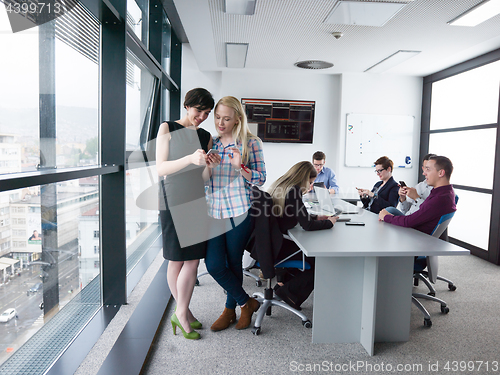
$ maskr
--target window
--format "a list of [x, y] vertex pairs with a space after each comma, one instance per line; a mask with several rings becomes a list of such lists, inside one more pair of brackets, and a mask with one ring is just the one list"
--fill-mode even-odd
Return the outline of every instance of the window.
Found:
[[133, 151], [138, 149], [147, 142], [147, 137], [150, 128], [151, 114], [154, 97], [155, 87], [157, 80], [129, 50], [127, 53], [127, 93], [126, 128], [127, 150]]
[[127, 24], [138, 38], [141, 40], [145, 47], [148, 48], [149, 14], [149, 0], [127, 0]]
[[467, 126], [496, 123], [498, 114], [500, 71], [500, 60], [468, 71], [434, 83], [432, 85], [432, 96], [430, 126], [430, 130], [455, 128]]
[[451, 180], [458, 198], [457, 211], [447, 230], [452, 241], [466, 247], [474, 254], [496, 263], [500, 262], [499, 249], [495, 246], [499, 239], [498, 220], [494, 220], [500, 210], [500, 202], [497, 197], [500, 186], [495, 186], [495, 171], [499, 169], [495, 164], [495, 157], [500, 151], [500, 146], [497, 142], [500, 82], [500, 50], [487, 56], [492, 62], [484, 64], [484, 58], [477, 58], [434, 76], [444, 76], [455, 69], [462, 72], [436, 81], [424, 79], [424, 85], [430, 85], [429, 95], [423, 97], [430, 105], [430, 114], [427, 125], [424, 117], [422, 131], [424, 143], [427, 135], [428, 143], [428, 152], [448, 156], [455, 165]]
[[[7, 335], [0, 334], [0, 347], [14, 348], [8, 356], [0, 356], [0, 373], [17, 373], [15, 363], [44, 373], [79, 333], [102, 305], [101, 292], [127, 287], [125, 272], [110, 278], [100, 277], [108, 265], [100, 260], [116, 253], [112, 246], [120, 239], [127, 247], [127, 272], [142, 272], [142, 267], [133, 268], [140, 260], [149, 245], [144, 239], [159, 237], [157, 211], [137, 207], [133, 189], [151, 183], [148, 169], [142, 166], [129, 171], [125, 186], [100, 188], [100, 180], [109, 180], [121, 175], [127, 167], [124, 153], [108, 165], [110, 157], [99, 146], [117, 138], [117, 147], [107, 147], [116, 150], [126, 144], [128, 150], [136, 150], [148, 140], [153, 114], [159, 119], [163, 106], [170, 109], [170, 92], [166, 91], [160, 100], [160, 82], [170, 82], [169, 87], [177, 96], [180, 89], [157, 67], [164, 66], [164, 71], [170, 71], [170, 36], [174, 37], [169, 25], [161, 25], [155, 32], [164, 32], [162, 56], [155, 62], [145, 48], [149, 46], [149, 0], [128, 0], [128, 14], [119, 16], [128, 19], [127, 29], [118, 39], [122, 40], [139, 39], [142, 55], [126, 54], [123, 46], [112, 42], [117, 33], [101, 33], [101, 28], [109, 27], [97, 20], [104, 13], [109, 21], [117, 12], [104, 12], [94, 15], [77, 2], [72, 11], [54, 21], [12, 34], [6, 13], [0, 10], [0, 43], [2, 47], [0, 67], [6, 73], [14, 67], [24, 74], [2, 74], [0, 80], [0, 173], [4, 179], [0, 185], [0, 214], [3, 226], [0, 232], [0, 255], [22, 260], [24, 265], [17, 284], [30, 288], [35, 281], [43, 284], [43, 293], [26, 295], [26, 291], [5, 286], [1, 288], [5, 301], [23, 298], [22, 307], [31, 313], [23, 312], [23, 322]], [[107, 197], [115, 195], [126, 191], [126, 218], [122, 210], [117, 210], [117, 221], [126, 222], [126, 231], [114, 234], [99, 218], [116, 203]], [[108, 72], [121, 68], [124, 74], [126, 63], [129, 68], [126, 83]], [[101, 124], [107, 113], [127, 113], [126, 121], [116, 116]], [[126, 87], [126, 92], [104, 90], [115, 85]], [[109, 3], [97, 0], [98, 9], [103, 10]], [[120, 295], [118, 304], [127, 302]], [[0, 312], [6, 308], [0, 300]], [[50, 311], [43, 319], [37, 318]], [[43, 311], [38, 307], [43, 301]], [[122, 134], [128, 138], [122, 142]], [[43, 344], [36, 340], [41, 336]], [[39, 352], [45, 347], [51, 350]]]

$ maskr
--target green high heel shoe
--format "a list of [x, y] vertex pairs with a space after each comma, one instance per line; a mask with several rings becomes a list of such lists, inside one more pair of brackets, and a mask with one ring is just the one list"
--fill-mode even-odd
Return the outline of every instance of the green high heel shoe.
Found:
[[191, 328], [194, 329], [201, 329], [202, 327], [202, 323], [197, 320], [195, 321], [190, 323]]
[[174, 313], [171, 318], [171, 322], [174, 335], [176, 335], [176, 327], [180, 328], [185, 339], [191, 339], [195, 340], [200, 338], [200, 334], [198, 332], [194, 331], [188, 333], [184, 330], [177, 317], [175, 313]]
[[[202, 323], [197, 320], [195, 321], [190, 323], [190, 327], [193, 329], [201, 329], [202, 327]], [[176, 306], [174, 309], [174, 314], [176, 311]]]

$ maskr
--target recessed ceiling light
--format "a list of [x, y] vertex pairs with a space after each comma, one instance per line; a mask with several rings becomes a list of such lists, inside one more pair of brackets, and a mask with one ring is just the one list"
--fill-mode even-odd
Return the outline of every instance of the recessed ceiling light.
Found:
[[256, 0], [224, 0], [224, 12], [229, 14], [252, 15], [255, 13]]
[[338, 1], [323, 23], [330, 24], [342, 24], [364, 26], [376, 26], [381, 27], [397, 14], [407, 3], [372, 2], [357, 1]]
[[325, 69], [330, 68], [334, 66], [332, 63], [319, 60], [308, 60], [304, 61], [296, 62], [294, 65], [300, 68], [307, 69], [311, 69], [315, 70], [320, 69]]
[[248, 43], [226, 43], [226, 67], [231, 68], [243, 68], [245, 67], [248, 48]]
[[456, 26], [468, 26], [472, 27], [477, 25], [499, 14], [500, 12], [500, 0], [485, 0], [472, 8], [468, 10], [454, 19], [448, 22], [449, 25]]
[[422, 51], [416, 51], [400, 50], [377, 63], [370, 67], [364, 72], [376, 73], [380, 73], [389, 69], [415, 56]]

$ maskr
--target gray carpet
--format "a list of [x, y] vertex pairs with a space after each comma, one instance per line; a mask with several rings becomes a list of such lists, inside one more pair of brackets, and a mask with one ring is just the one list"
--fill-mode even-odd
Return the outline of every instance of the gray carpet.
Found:
[[[497, 351], [500, 340], [500, 290], [497, 283], [500, 279], [500, 268], [473, 256], [440, 257], [440, 274], [454, 281], [458, 289], [453, 292], [449, 291], [446, 283], [440, 282], [436, 285], [437, 296], [445, 300], [450, 308], [450, 314], [441, 314], [439, 304], [423, 300], [432, 317], [433, 326], [429, 328], [423, 327], [423, 317], [416, 307], [412, 306], [410, 341], [402, 343], [375, 343], [375, 356], [370, 357], [360, 344], [311, 344], [311, 330], [303, 327], [299, 318], [284, 309], [274, 308], [272, 317], [265, 317], [260, 336], [254, 336], [249, 329], [238, 331], [233, 326], [222, 332], [212, 332], [209, 328], [224, 309], [225, 295], [222, 290], [209, 275], [202, 277], [194, 292], [191, 308], [196, 317], [205, 325], [200, 331], [202, 338], [196, 341], [186, 340], [179, 334], [173, 335], [169, 319], [174, 309], [171, 304], [154, 343], [143, 373], [148, 375], [171, 374], [280, 374], [317, 372], [347, 374], [385, 374], [390, 373], [429, 374], [486, 373], [486, 365], [491, 373], [497, 360], [496, 373], [500, 372], [500, 356]], [[256, 286], [252, 278], [244, 277], [244, 288], [249, 294], [264, 289]], [[303, 305], [303, 312], [312, 319], [313, 294]], [[422, 284], [414, 290], [427, 293], [426, 286]], [[203, 262], [199, 270], [205, 269]]]

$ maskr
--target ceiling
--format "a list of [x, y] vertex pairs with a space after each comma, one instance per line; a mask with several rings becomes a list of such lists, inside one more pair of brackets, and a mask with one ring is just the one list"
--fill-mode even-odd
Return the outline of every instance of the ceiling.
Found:
[[[335, 64], [332, 68], [313, 71], [321, 74], [360, 73], [399, 50], [415, 50], [421, 53], [389, 70], [385, 74], [417, 76], [426, 76], [461, 62], [493, 50], [500, 48], [500, 14], [474, 27], [450, 26], [446, 23], [484, 0], [385, 0], [390, 3], [409, 3], [382, 27], [327, 24], [323, 22], [338, 0], [256, 0], [255, 15], [237, 15], [224, 13], [224, 0], [173, 0], [179, 18], [200, 70], [205, 71], [226, 71], [225, 43], [249, 43], [245, 70], [265, 69], [299, 71], [293, 64], [303, 60], [323, 60]], [[343, 36], [337, 40], [331, 32], [342, 32]]]

